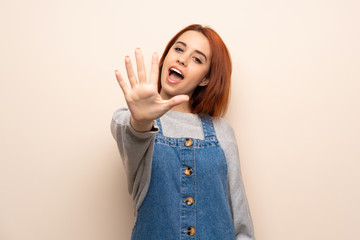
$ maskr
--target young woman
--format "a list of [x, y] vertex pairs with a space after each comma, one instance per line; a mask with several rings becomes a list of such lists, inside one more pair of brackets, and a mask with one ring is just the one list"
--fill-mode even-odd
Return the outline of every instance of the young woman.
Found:
[[117, 142], [127, 176], [128, 189], [133, 198], [136, 218], [132, 234], [133, 240], [186, 239], [215, 240], [254, 239], [252, 222], [240, 172], [237, 144], [234, 133], [230, 125], [222, 117], [227, 109], [230, 89], [231, 61], [227, 48], [218, 34], [210, 28], [199, 25], [190, 25], [179, 32], [170, 40], [159, 62], [157, 54], [153, 55], [150, 76], [146, 77], [143, 57], [140, 50], [136, 48], [137, 78], [135, 74], [129, 57], [124, 58], [130, 87], [116, 69], [115, 74], [126, 100], [128, 108], [120, 108], [114, 113], [111, 125], [112, 134]]

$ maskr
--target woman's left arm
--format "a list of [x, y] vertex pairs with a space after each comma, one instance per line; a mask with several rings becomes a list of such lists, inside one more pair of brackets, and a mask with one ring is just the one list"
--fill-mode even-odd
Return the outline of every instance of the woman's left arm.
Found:
[[227, 160], [228, 168], [228, 184], [229, 202], [232, 213], [234, 226], [237, 240], [254, 240], [254, 230], [248, 203], [242, 178], [241, 174], [238, 149], [236, 138], [233, 129], [224, 119], [220, 119], [216, 122], [215, 127], [221, 147], [223, 148]]

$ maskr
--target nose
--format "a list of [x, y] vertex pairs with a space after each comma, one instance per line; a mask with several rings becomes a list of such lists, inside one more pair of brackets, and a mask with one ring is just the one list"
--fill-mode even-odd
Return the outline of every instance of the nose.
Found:
[[186, 66], [186, 63], [183, 58], [179, 57], [178, 56], [177, 62], [181, 65]]

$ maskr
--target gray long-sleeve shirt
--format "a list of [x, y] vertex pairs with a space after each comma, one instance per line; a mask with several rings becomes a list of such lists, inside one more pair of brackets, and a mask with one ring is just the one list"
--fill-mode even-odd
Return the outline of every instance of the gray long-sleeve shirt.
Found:
[[[134, 204], [135, 214], [146, 196], [146, 194], [150, 183], [152, 159], [155, 137], [157, 131], [141, 132], [135, 131], [130, 124], [130, 111], [126, 108], [120, 108], [115, 111], [111, 123], [111, 132], [117, 143], [123, 162], [127, 177], [128, 191], [132, 196]], [[214, 118], [213, 122], [216, 134], [221, 146], [224, 150], [228, 166], [228, 183], [229, 203], [233, 219], [237, 240], [244, 240], [255, 239], [251, 217], [247, 200], [241, 176], [238, 149], [234, 132], [232, 128], [224, 118]], [[191, 138], [204, 139], [201, 122], [197, 114], [176, 112], [170, 110], [160, 118], [164, 136], [175, 138]], [[156, 120], [154, 124], [156, 127]]]

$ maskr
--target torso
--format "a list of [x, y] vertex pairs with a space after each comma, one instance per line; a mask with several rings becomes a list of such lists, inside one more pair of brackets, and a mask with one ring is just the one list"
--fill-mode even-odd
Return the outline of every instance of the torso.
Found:
[[137, 212], [137, 217], [132, 236], [132, 240], [171, 239], [181, 239], [228, 240], [235, 239], [235, 235], [228, 198], [227, 185], [227, 165], [226, 158], [217, 138], [213, 124], [210, 117], [201, 119], [201, 130], [203, 134], [203, 139], [189, 137], [189, 138], [182, 137], [178, 138], [164, 136], [161, 123], [158, 119], [159, 131], [156, 136], [152, 164], [150, 185], [145, 198]]

